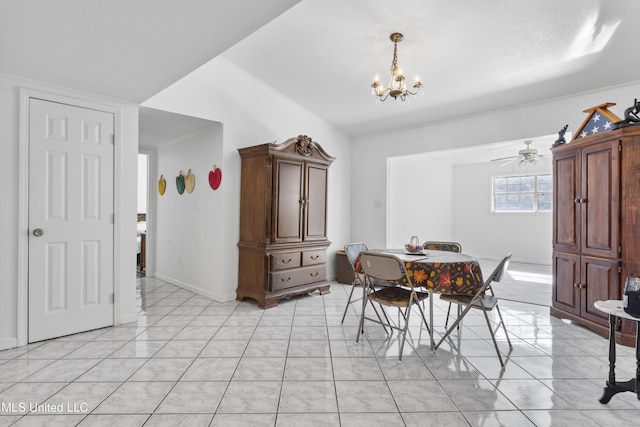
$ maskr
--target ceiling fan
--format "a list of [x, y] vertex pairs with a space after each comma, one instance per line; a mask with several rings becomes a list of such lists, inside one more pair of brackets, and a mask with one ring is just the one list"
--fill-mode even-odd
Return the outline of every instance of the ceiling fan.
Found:
[[501, 167], [506, 165], [517, 161], [520, 164], [529, 165], [534, 163], [540, 158], [545, 157], [541, 154], [538, 154], [537, 150], [533, 148], [530, 148], [530, 144], [534, 141], [530, 140], [525, 140], [524, 143], [526, 145], [526, 149], [520, 150], [517, 155], [493, 159], [490, 161], [506, 161], [501, 165]]

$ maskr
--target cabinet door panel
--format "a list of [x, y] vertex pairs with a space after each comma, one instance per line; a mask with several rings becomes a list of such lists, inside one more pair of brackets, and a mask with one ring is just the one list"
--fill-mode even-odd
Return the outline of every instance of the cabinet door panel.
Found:
[[297, 161], [277, 159], [274, 177], [274, 203], [273, 230], [275, 243], [298, 242], [302, 241], [302, 207], [303, 171], [303, 163]]
[[554, 253], [553, 258], [553, 306], [562, 310], [579, 315], [581, 310], [580, 307], [580, 289], [576, 286], [580, 281], [580, 255], [564, 253]]
[[564, 251], [578, 251], [580, 246], [580, 224], [579, 205], [575, 203], [579, 193], [580, 178], [579, 174], [580, 168], [580, 158], [577, 149], [554, 157], [554, 174], [553, 178], [555, 185], [553, 206], [554, 236], [553, 238], [555, 247]]
[[618, 257], [619, 203], [620, 184], [619, 179], [619, 165], [618, 142], [614, 141], [587, 147], [582, 150], [582, 197], [586, 199], [582, 204], [582, 252], [591, 255], [614, 258]]
[[608, 325], [608, 315], [594, 308], [594, 302], [615, 299], [620, 299], [619, 286], [619, 276], [618, 269], [619, 261], [589, 257], [582, 257], [581, 262], [581, 282], [583, 287], [581, 300], [582, 310], [582, 317], [604, 325]]
[[327, 167], [320, 165], [308, 164], [306, 170], [306, 211], [305, 220], [306, 218], [304, 240], [326, 240], [326, 209], [327, 187]]

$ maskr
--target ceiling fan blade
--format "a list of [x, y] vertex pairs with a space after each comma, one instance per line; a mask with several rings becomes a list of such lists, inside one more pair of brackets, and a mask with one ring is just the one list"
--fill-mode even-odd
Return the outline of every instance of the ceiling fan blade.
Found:
[[520, 160], [518, 155], [517, 157], [512, 158], [509, 160], [508, 160], [499, 166], [499, 167], [503, 167], [507, 165], [517, 161]]
[[520, 158], [520, 156], [518, 155], [516, 156], [512, 156], [500, 158], [493, 159], [490, 161], [498, 161], [514, 159]]

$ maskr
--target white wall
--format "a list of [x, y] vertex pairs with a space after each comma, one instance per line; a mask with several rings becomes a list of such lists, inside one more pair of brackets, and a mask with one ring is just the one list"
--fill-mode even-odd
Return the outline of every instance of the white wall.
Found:
[[[224, 201], [220, 188], [227, 183], [224, 179], [219, 189], [213, 192], [208, 181], [208, 175], [214, 164], [220, 163], [222, 156], [222, 124], [212, 122], [211, 126], [202, 131], [171, 143], [161, 145], [157, 150], [157, 176], [153, 178], [152, 186], [155, 186], [161, 173], [168, 184], [163, 197], [156, 192], [156, 220], [155, 224], [156, 248], [156, 269], [155, 276], [162, 279], [211, 298], [220, 299], [219, 291], [216, 287], [215, 272], [221, 270], [224, 248], [222, 244], [224, 224], [222, 220], [225, 210]], [[181, 170], [186, 177], [189, 169], [196, 178], [194, 190], [190, 195], [186, 190], [181, 196], [177, 191], [175, 180]]]
[[[454, 166], [453, 193], [453, 240], [460, 242], [465, 253], [473, 254], [487, 258], [499, 259], [513, 251], [513, 260], [539, 264], [551, 264], [552, 248], [552, 213], [491, 213], [492, 176], [523, 174], [527, 172], [501, 169], [497, 163], [478, 163], [480, 164], [458, 165]], [[551, 162], [545, 162], [527, 169], [528, 173], [551, 173]]]
[[428, 240], [436, 240], [449, 241], [453, 240], [453, 181], [453, 165], [434, 160], [427, 154], [420, 155], [393, 157], [388, 159], [388, 219], [387, 223], [388, 233], [386, 247], [401, 248], [410, 241], [411, 236], [417, 236], [422, 243]]
[[220, 58], [216, 58], [145, 102], [144, 106], [220, 122], [223, 126], [223, 139], [222, 160], [218, 163], [223, 173], [223, 183], [218, 191], [225, 207], [218, 218], [224, 228], [219, 252], [211, 255], [221, 258], [220, 272], [212, 269], [208, 272], [215, 282], [210, 284], [217, 301], [234, 300], [237, 286], [240, 188], [240, 159], [237, 148], [270, 142], [280, 142], [303, 133], [322, 145], [328, 153], [336, 158], [329, 171], [328, 220], [328, 237], [332, 243], [328, 251], [328, 277], [335, 276], [335, 252], [351, 239], [351, 153], [350, 138], [309, 112], [240, 69]]
[[135, 305], [136, 203], [136, 186], [129, 184], [137, 182], [138, 110], [136, 106], [123, 102], [11, 76], [0, 75], [0, 142], [2, 153], [0, 157], [0, 168], [7, 180], [1, 191], [3, 202], [0, 206], [0, 285], [3, 294], [0, 300], [0, 349], [9, 348], [18, 344], [19, 311], [19, 283], [27, 281], [24, 275], [26, 258], [20, 256], [28, 231], [28, 223], [21, 224], [19, 216], [20, 206], [20, 187], [27, 188], [27, 184], [22, 181], [20, 162], [20, 89], [24, 88], [49, 93], [53, 96], [70, 98], [102, 104], [119, 110], [120, 121], [116, 123], [116, 133], [120, 136], [117, 163], [120, 184], [115, 190], [120, 196], [116, 203], [116, 265], [115, 278], [119, 311], [114, 317], [123, 322], [135, 321], [137, 310]]
[[[491, 112], [481, 115], [469, 117], [461, 117], [453, 121], [442, 122], [389, 133], [358, 137], [352, 142], [353, 157], [352, 188], [359, 190], [353, 192], [353, 206], [362, 206], [368, 210], [368, 215], [363, 215], [354, 209], [352, 213], [352, 240], [365, 241], [371, 247], [386, 247], [387, 200], [386, 195], [387, 157], [436, 151], [519, 139], [523, 140], [534, 135], [549, 135], [557, 133], [562, 126], [569, 123], [569, 132], [575, 131], [585, 119], [584, 109], [607, 102], [614, 102], [619, 104], [609, 109], [622, 118], [625, 107], [631, 105], [640, 92], [640, 82], [602, 89], [569, 97], [554, 99], [507, 110]], [[454, 236], [458, 239], [466, 239], [454, 230]], [[376, 207], [375, 201], [381, 201], [381, 207]], [[477, 256], [485, 255], [478, 251]]]

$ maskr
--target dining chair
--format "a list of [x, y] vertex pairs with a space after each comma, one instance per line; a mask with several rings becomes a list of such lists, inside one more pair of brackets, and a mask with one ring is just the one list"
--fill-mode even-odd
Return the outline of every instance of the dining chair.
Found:
[[[344, 250], [353, 273], [353, 277], [352, 284], [347, 303], [345, 307], [341, 321], [343, 323], [350, 305], [358, 301], [362, 301], [362, 298], [353, 299], [354, 290], [358, 287], [362, 287], [363, 293], [367, 291], [364, 281], [365, 274], [361, 272], [357, 266], [359, 256], [361, 252], [368, 250], [366, 244], [361, 242], [357, 243], [349, 243], [344, 246]], [[380, 320], [380, 315], [375, 306], [371, 303], [372, 307], [376, 314], [376, 315]], [[363, 304], [363, 311], [365, 307], [365, 304]]]
[[[478, 309], [482, 311], [501, 365], [504, 369], [504, 363], [496, 339], [496, 333], [502, 326], [510, 349], [513, 348], [508, 335], [507, 329], [500, 311], [497, 298], [492, 288], [492, 283], [501, 281], [512, 257], [512, 253], [504, 257], [478, 290], [472, 295], [463, 295], [443, 294], [439, 295], [441, 299], [448, 302], [458, 304], [458, 316], [455, 322], [450, 326], [435, 347], [436, 350], [442, 343], [459, 325], [468, 312], [472, 309]], [[487, 314], [495, 308], [499, 321], [494, 329]]]
[[437, 250], [453, 252], [461, 253], [462, 249], [460, 244], [456, 242], [438, 241], [428, 241], [423, 244], [423, 248], [426, 250]]
[[[417, 305], [423, 321], [431, 337], [431, 329], [425, 317], [420, 301], [428, 297], [428, 292], [418, 292], [401, 259], [391, 254], [369, 251], [360, 252], [359, 258], [365, 275], [365, 286], [369, 287], [369, 292], [364, 292], [364, 308], [367, 301], [374, 301], [383, 306], [399, 308], [400, 320], [404, 320], [404, 325], [394, 324], [387, 320], [386, 324], [379, 318], [368, 317], [364, 309], [361, 314], [358, 333], [356, 339], [358, 343], [365, 319], [399, 331], [402, 336], [399, 353], [399, 362], [402, 361], [403, 350], [406, 339], [412, 307]], [[399, 286], [388, 286], [375, 289], [371, 282], [376, 279], [395, 284]]]

